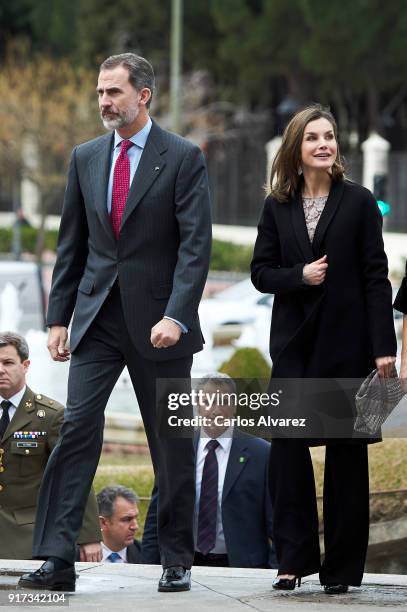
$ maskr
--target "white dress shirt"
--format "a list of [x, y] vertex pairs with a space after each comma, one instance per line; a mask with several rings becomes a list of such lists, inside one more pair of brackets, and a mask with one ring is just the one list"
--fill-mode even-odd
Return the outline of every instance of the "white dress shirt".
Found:
[[[15, 413], [17, 408], [21, 401], [25, 393], [26, 389], [26, 385], [24, 385], [24, 387], [18, 392], [7, 400], [11, 402], [12, 406], [11, 405], [8, 411], [9, 415], [10, 422], [11, 421]], [[0, 406], [0, 417], [1, 419], [3, 412], [3, 410]], [[0, 403], [6, 399], [0, 395]]]
[[[230, 427], [216, 439], [219, 444], [215, 451], [216, 456], [218, 463], [218, 492], [217, 507], [216, 538], [215, 547], [209, 552], [215, 554], [227, 554], [222, 521], [222, 498], [225, 476], [232, 443], [233, 431], [233, 427]], [[196, 550], [200, 495], [203, 469], [208, 449], [204, 447], [213, 438], [209, 438], [202, 428], [198, 444], [196, 458], [196, 491], [195, 514], [195, 525], [194, 529], [195, 545]]]
[[[149, 117], [146, 125], [138, 132], [126, 140], [130, 140], [134, 146], [130, 147], [127, 152], [130, 164], [130, 187], [137, 169], [153, 123]], [[113, 186], [113, 182], [114, 168], [118, 157], [120, 153], [120, 147], [121, 143], [124, 139], [115, 130], [114, 137], [114, 146], [112, 156], [112, 160], [109, 178], [107, 197], [107, 208], [109, 215], [111, 211], [111, 206]]]
[[119, 551], [113, 551], [108, 548], [104, 543], [103, 541], [101, 542], [103, 557], [102, 562], [110, 563], [114, 563], [109, 559], [108, 560], [109, 555], [113, 552], [118, 552], [116, 553], [120, 555], [121, 559], [114, 562], [115, 563], [127, 563], [127, 549], [126, 547]]

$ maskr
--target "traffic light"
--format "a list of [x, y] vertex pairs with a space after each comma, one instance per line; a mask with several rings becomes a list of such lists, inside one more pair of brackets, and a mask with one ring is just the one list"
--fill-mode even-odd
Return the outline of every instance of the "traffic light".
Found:
[[388, 215], [391, 210], [391, 205], [387, 201], [387, 175], [374, 175], [374, 186], [373, 193], [376, 200], [382, 216]]

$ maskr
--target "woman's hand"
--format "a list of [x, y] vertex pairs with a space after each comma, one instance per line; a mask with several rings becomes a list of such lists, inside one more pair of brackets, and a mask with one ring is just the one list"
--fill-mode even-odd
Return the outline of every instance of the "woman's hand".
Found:
[[396, 360], [396, 356], [385, 356], [383, 357], [378, 357], [375, 359], [376, 367], [380, 376], [386, 378], [390, 377], [393, 370], [393, 366]]
[[308, 285], [320, 285], [325, 279], [326, 271], [328, 266], [327, 261], [327, 257], [325, 254], [322, 258], [304, 266], [303, 271], [303, 282]]

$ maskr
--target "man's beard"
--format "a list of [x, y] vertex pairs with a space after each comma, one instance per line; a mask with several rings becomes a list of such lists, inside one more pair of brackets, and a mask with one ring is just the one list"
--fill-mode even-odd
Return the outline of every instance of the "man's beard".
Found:
[[110, 130], [114, 130], [122, 128], [127, 126], [134, 122], [137, 117], [139, 113], [138, 107], [137, 109], [131, 109], [117, 113], [105, 111], [105, 116], [103, 116], [103, 112], [101, 110], [100, 115], [105, 129]]

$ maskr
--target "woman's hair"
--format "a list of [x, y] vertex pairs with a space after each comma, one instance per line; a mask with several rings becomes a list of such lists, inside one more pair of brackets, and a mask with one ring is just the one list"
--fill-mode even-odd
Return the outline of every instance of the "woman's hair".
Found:
[[[332, 113], [321, 105], [316, 104], [307, 107], [295, 114], [288, 124], [284, 132], [281, 145], [276, 155], [271, 168], [270, 184], [267, 188], [268, 193], [281, 202], [287, 201], [297, 190], [301, 177], [301, 147], [305, 128], [309, 122], [322, 118], [327, 119], [331, 124], [337, 141], [337, 125]], [[337, 155], [331, 170], [332, 180], [338, 180], [344, 177], [344, 169], [338, 144]]]

